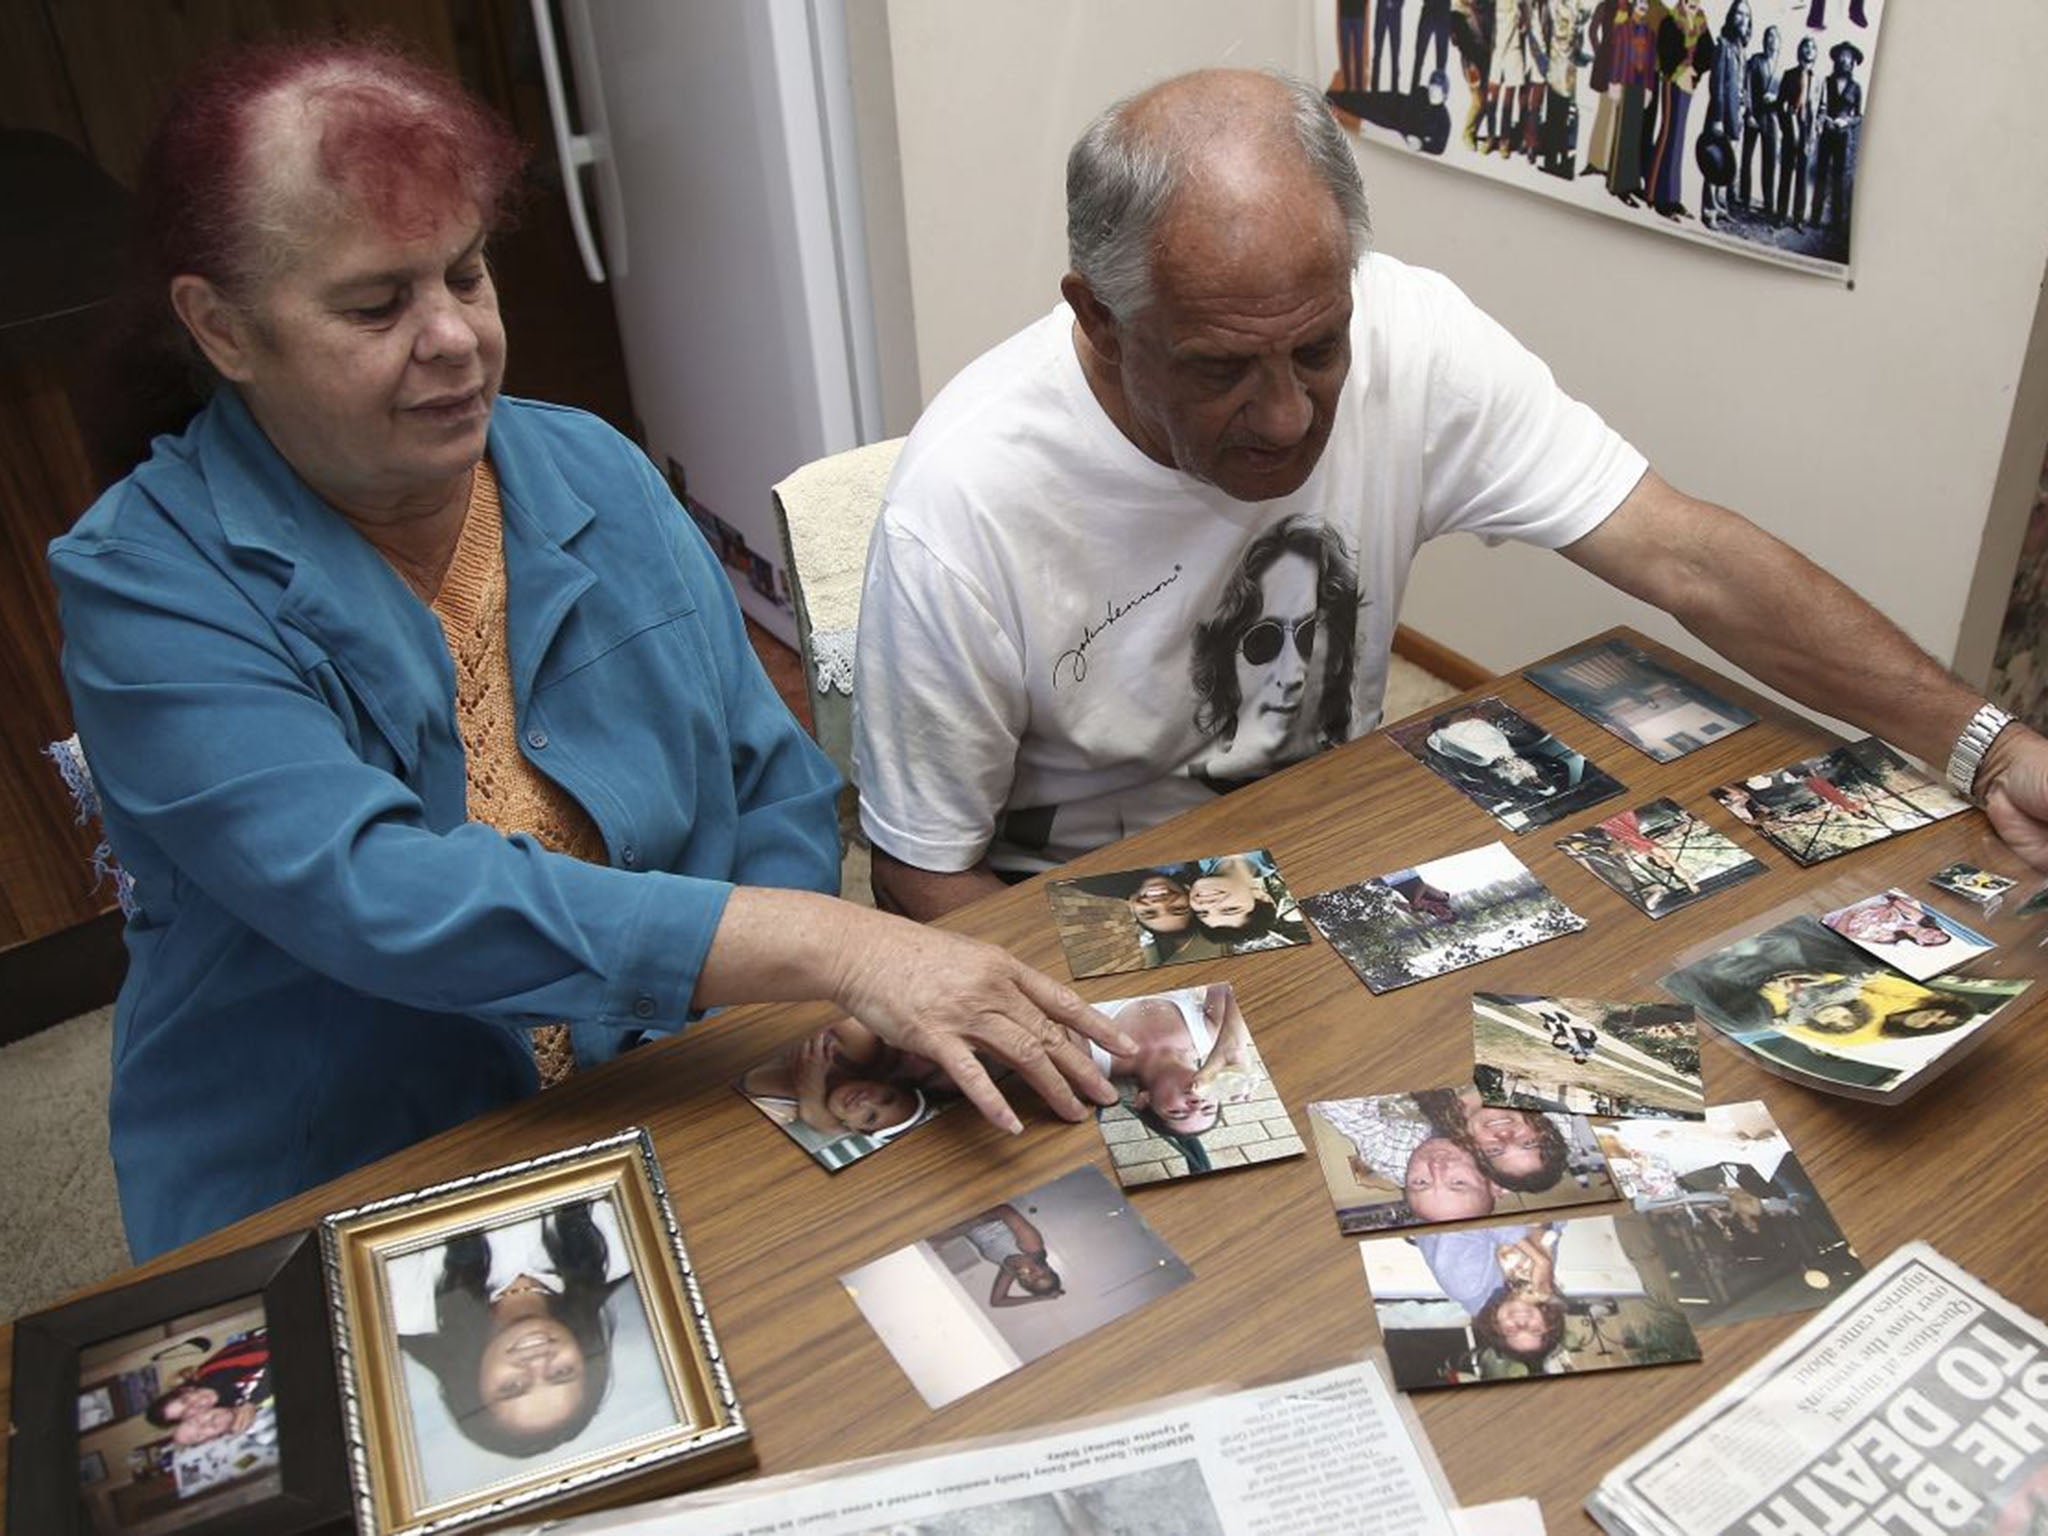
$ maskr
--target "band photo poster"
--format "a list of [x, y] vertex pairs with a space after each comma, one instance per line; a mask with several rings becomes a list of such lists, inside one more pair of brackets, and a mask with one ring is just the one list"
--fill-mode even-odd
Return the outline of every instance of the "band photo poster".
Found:
[[1885, 0], [1310, 0], [1316, 43], [1316, 74], [1341, 122], [1366, 142], [1386, 145], [1601, 213], [1751, 256], [1846, 280], [1851, 274], [1851, 211]]

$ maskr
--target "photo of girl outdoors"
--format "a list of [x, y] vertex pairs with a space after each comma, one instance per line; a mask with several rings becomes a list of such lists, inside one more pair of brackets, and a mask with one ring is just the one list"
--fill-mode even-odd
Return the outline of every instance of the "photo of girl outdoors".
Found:
[[1049, 882], [1047, 891], [1070, 970], [1077, 979], [1287, 947], [1308, 942], [1309, 927], [1269, 851], [1255, 850]]
[[1608, 1200], [1617, 1196], [1604, 1159], [1583, 1117], [1487, 1105], [1471, 1084], [1400, 1094], [1309, 1103], [1307, 1114], [1342, 1232], [1352, 1234]]
[[681, 1421], [656, 1349], [611, 1195], [569, 1202], [487, 1228], [465, 1232], [384, 1261], [394, 1327], [404, 1362], [407, 1407], [428, 1503], [457, 1498], [535, 1464], [573, 1461]]
[[1125, 1056], [1088, 1044], [1096, 1064], [1119, 1090], [1119, 1103], [1098, 1109], [1096, 1117], [1118, 1178], [1125, 1187], [1299, 1156], [1306, 1148], [1267, 1075], [1230, 984], [1217, 984], [1098, 1004], [1137, 1045]]

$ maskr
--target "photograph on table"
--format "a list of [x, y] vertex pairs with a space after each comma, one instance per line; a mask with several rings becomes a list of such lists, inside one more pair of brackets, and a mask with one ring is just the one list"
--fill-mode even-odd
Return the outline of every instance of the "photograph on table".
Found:
[[1164, 863], [1152, 867], [1052, 881], [1046, 887], [1069, 968], [1076, 979], [1288, 947], [1308, 942], [1308, 929], [1294, 898], [1268, 850], [1257, 850]]
[[1929, 876], [1929, 882], [1938, 888], [1990, 911], [1995, 910], [2003, 895], [2018, 883], [2015, 879], [1988, 871], [1967, 862], [1956, 862], [1944, 866]]
[[1887, 965], [1919, 981], [1943, 974], [1997, 947], [1994, 942], [1966, 925], [1895, 887], [1822, 915], [1822, 923]]
[[1102, 1172], [1091, 1165], [958, 1220], [925, 1238], [839, 1276], [850, 1297], [930, 1409], [940, 1408], [1176, 1289], [1192, 1279], [1192, 1271], [1149, 1227]]
[[1360, 1245], [1361, 1259], [1396, 1385], [1406, 1391], [1699, 1360], [1700, 1348], [1643, 1217], [1630, 1213], [1543, 1224], [1516, 1224], [1370, 1239]]
[[1612, 1200], [1617, 1194], [1592, 1131], [1583, 1117], [1490, 1106], [1468, 1084], [1406, 1093], [1312, 1102], [1306, 1107], [1311, 1131], [1341, 1231], [1349, 1235]]
[[1101, 1046], [1087, 1041], [1091, 1056], [1119, 1092], [1118, 1102], [1097, 1109], [1096, 1118], [1119, 1183], [1128, 1188], [1301, 1156], [1307, 1149], [1266, 1072], [1230, 983], [1213, 984], [1097, 1004], [1137, 1045], [1131, 1056], [1113, 1055]]
[[1567, 745], [1493, 696], [1388, 729], [1388, 736], [1512, 831], [1524, 832], [1570, 816], [1623, 791], [1624, 786]]
[[1763, 873], [1768, 868], [1718, 830], [1666, 797], [1621, 813], [1558, 840], [1557, 847], [1653, 920]]
[[1691, 1005], [1662, 1002], [1628, 1002], [1484, 992], [1472, 996], [1474, 1079], [1481, 1096], [1487, 1103], [1542, 1111], [1599, 1115], [1698, 1118], [1705, 1104], [1698, 1034]]
[[1503, 844], [1498, 842], [1303, 899], [1302, 906], [1317, 928], [1375, 994], [1390, 991], [1578, 931], [1586, 921], [1561, 903]]
[[1802, 865], [1809, 866], [1968, 810], [1968, 803], [1906, 761], [1891, 747], [1874, 737], [1847, 744], [1789, 766], [1718, 787], [1712, 793], [1719, 802]]
[[1659, 762], [1672, 761], [1754, 723], [1757, 716], [1662, 663], [1628, 641], [1616, 638], [1590, 645], [1550, 663], [1526, 669], [1524, 677], [1614, 735]]
[[347, 1514], [348, 1484], [317, 1244], [301, 1233], [20, 1319], [14, 1329], [8, 1530], [115, 1536], [231, 1536], [323, 1530]]
[[1698, 1122], [1625, 1120], [1594, 1127], [1617, 1184], [1647, 1221], [1680, 1303], [1697, 1328], [1824, 1307], [1865, 1272], [1863, 1266], [1762, 1101], [1711, 1106]]
[[958, 1091], [942, 1068], [928, 1058], [888, 1045], [849, 1017], [838, 1020], [751, 1067], [732, 1086], [823, 1167], [834, 1172], [877, 1151], [959, 1102]]
[[708, 1479], [752, 1462], [747, 1429], [673, 1218], [650, 1139], [637, 1130], [334, 1214], [322, 1220], [351, 1453], [378, 1536], [432, 1522], [437, 1532], [501, 1524], [513, 1510], [537, 1519], [553, 1502], [603, 1486], [628, 1498], [636, 1488]]
[[1763, 932], [1738, 939], [1683, 962], [1659, 983], [1769, 1071], [1826, 1091], [1886, 1103], [1904, 1099], [1946, 1070], [1978, 1043], [1996, 1014], [2031, 985], [2027, 979], [1955, 975], [1918, 982], [1886, 966], [1812, 917], [1801, 915]]

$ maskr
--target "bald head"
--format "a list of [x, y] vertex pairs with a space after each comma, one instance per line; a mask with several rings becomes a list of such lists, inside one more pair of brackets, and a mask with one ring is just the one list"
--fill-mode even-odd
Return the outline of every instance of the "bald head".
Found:
[[1363, 255], [1370, 230], [1366, 201], [1350, 145], [1314, 88], [1287, 76], [1247, 70], [1206, 70], [1172, 78], [1113, 105], [1093, 122], [1070, 151], [1067, 174], [1070, 262], [1074, 272], [1108, 311], [1128, 321], [1156, 297], [1160, 254], [1171, 257], [1185, 232], [1200, 227], [1251, 237], [1281, 215], [1292, 238], [1319, 226], [1342, 244], [1347, 266]]

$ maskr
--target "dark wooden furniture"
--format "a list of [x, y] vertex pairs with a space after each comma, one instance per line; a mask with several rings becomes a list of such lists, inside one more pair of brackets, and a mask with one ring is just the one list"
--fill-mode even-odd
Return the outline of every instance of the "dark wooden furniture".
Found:
[[[641, 1123], [651, 1130], [767, 1472], [1045, 1423], [1190, 1388], [1299, 1374], [1348, 1357], [1376, 1339], [1355, 1242], [1339, 1235], [1317, 1168], [1308, 1158], [1135, 1193], [1135, 1204], [1196, 1271], [1194, 1284], [936, 1414], [927, 1411], [835, 1281], [840, 1272], [1105, 1153], [1092, 1126], [1059, 1124], [1026, 1106], [1027, 1131], [1013, 1140], [959, 1111], [837, 1175], [825, 1175], [727, 1086], [747, 1065], [830, 1017], [813, 1005], [743, 1009], [520, 1106], [468, 1125], [242, 1223], [151, 1266], [179, 1265], [306, 1225], [336, 1208]], [[1786, 904], [1813, 910], [1894, 882], [1918, 890], [1929, 872], [1955, 858], [2023, 874], [1975, 812], [1803, 872], [1741, 830], [1770, 873], [1652, 924], [1554, 849], [1556, 834], [1667, 793], [1729, 827], [1705, 790], [1738, 775], [1773, 768], [1827, 744], [1811, 724], [1728, 685], [1763, 721], [1673, 765], [1653, 765], [1517, 677], [1496, 690], [1625, 781], [1629, 793], [1581, 819], [1507, 842], [1590, 925], [1585, 932], [1379, 998], [1367, 993], [1328, 944], [1081, 983], [1094, 999], [1230, 978], [1285, 1102], [1449, 1083], [1470, 1070], [1470, 993], [1477, 988], [1647, 999], [1672, 956]], [[1710, 1100], [1765, 1099], [1846, 1232], [1868, 1259], [1923, 1237], [2036, 1314], [2048, 1312], [2048, 1272], [2036, 1258], [2048, 1143], [2031, 1128], [2048, 1076], [2047, 996], [2023, 1004], [1967, 1062], [1906, 1106], [1888, 1110], [1806, 1092], [1762, 1073], [1718, 1043], [1705, 1050]], [[1778, 1317], [1708, 1332], [1704, 1364], [1439, 1392], [1418, 1398], [1422, 1418], [1461, 1502], [1538, 1496], [1553, 1534], [1590, 1528], [1579, 1502], [1606, 1471], [1792, 1331], [1796, 1320]], [[1075, 873], [1267, 845], [1298, 893], [1319, 891], [1500, 838], [1495, 823], [1378, 735], [1273, 778], [1081, 862]], [[968, 908], [951, 925], [996, 941], [1060, 976], [1065, 972], [1040, 881]], [[2039, 968], [2043, 919], [1993, 921], [2006, 961]]]

